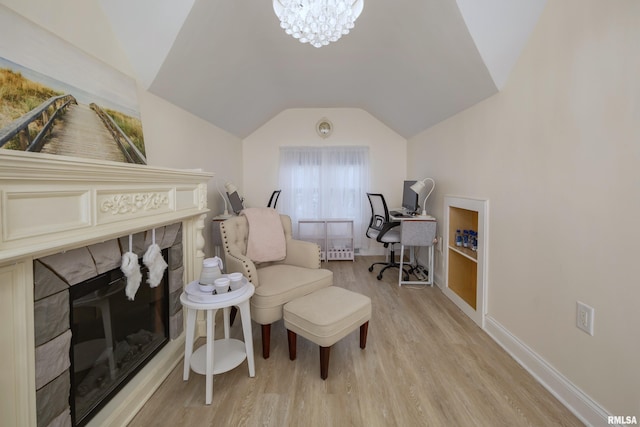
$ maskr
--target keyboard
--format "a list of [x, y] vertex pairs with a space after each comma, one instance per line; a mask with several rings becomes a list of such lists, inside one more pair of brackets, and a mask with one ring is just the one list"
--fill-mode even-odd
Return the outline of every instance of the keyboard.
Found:
[[400, 211], [391, 211], [389, 212], [391, 216], [396, 217], [402, 218], [406, 217], [410, 217], [410, 215], [408, 215]]

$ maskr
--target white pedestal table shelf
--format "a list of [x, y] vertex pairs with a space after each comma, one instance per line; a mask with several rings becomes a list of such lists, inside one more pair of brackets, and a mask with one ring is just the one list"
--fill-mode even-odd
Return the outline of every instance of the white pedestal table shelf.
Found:
[[[188, 381], [190, 370], [206, 376], [206, 385], [205, 404], [212, 404], [213, 390], [213, 375], [228, 371], [238, 366], [247, 358], [250, 378], [255, 376], [255, 367], [253, 349], [250, 309], [249, 301], [255, 290], [254, 285], [245, 280], [246, 284], [239, 289], [220, 295], [198, 293], [197, 282], [191, 282], [180, 296], [180, 300], [186, 312], [187, 318], [183, 380]], [[193, 353], [193, 348], [196, 318], [198, 309], [206, 312], [206, 344], [202, 346]], [[230, 338], [229, 314], [232, 306], [238, 307], [242, 322], [244, 341]], [[224, 315], [224, 339], [214, 340], [215, 322], [215, 316], [218, 309], [223, 309]]]

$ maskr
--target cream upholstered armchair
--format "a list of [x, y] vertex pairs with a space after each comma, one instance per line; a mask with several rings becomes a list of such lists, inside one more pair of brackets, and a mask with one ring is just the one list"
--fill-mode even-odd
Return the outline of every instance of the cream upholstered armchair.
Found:
[[320, 268], [321, 259], [319, 246], [313, 243], [293, 239], [291, 219], [285, 215], [280, 215], [286, 242], [286, 255], [283, 260], [257, 263], [246, 257], [249, 232], [248, 219], [243, 215], [220, 222], [220, 228], [223, 248], [225, 253], [225, 265], [227, 273], [240, 272], [255, 286], [255, 292], [250, 301], [252, 319], [262, 326], [262, 341], [263, 355], [265, 359], [269, 357], [271, 324], [281, 319], [283, 315], [283, 305], [292, 300], [333, 284], [333, 272]]

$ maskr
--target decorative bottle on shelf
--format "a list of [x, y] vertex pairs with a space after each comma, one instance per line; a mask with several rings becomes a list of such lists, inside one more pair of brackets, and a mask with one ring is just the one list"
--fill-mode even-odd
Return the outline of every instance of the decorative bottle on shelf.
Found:
[[457, 247], [461, 247], [463, 244], [463, 239], [460, 228], [456, 230], [455, 240], [455, 244]]
[[463, 229], [462, 242], [462, 246], [466, 248], [469, 247], [469, 230], [465, 229], [464, 231]]
[[477, 251], [477, 238], [478, 234], [476, 231], [472, 230], [471, 232], [470, 245], [472, 251]]

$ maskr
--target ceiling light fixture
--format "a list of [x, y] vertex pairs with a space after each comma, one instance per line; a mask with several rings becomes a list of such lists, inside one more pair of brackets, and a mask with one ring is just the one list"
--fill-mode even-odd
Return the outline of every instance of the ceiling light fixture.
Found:
[[275, 13], [280, 20], [280, 25], [286, 33], [297, 39], [302, 43], [308, 43], [318, 48], [336, 41], [348, 33], [354, 26], [354, 22], [362, 12], [364, 0], [272, 0]]
[[316, 131], [320, 137], [324, 138], [328, 138], [331, 134], [333, 130], [333, 126], [331, 122], [327, 119], [325, 118], [321, 118], [316, 125]]

